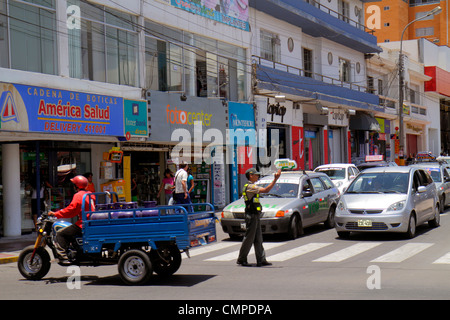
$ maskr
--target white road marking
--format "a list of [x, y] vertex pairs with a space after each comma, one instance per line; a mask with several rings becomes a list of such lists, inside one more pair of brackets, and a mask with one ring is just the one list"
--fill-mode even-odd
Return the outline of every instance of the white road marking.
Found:
[[[237, 258], [239, 254], [239, 250], [237, 250], [232, 252], [214, 257], [204, 260], [206, 261], [231, 261]], [[263, 243], [263, 248], [264, 246], [265, 251], [269, 249], [275, 248], [282, 245], [287, 244], [283, 242], [272, 243], [268, 242], [270, 243]], [[250, 249], [249, 255], [254, 254], [254, 248], [252, 245], [251, 251]]]
[[333, 243], [310, 243], [305, 245], [288, 250], [268, 257], [267, 258], [268, 261], [285, 261], [314, 251], [323, 248], [332, 244]]
[[354, 256], [371, 249], [380, 245], [382, 243], [380, 242], [369, 242], [367, 243], [358, 243], [351, 246], [330, 254], [315, 260], [312, 261], [316, 262], [340, 262]]
[[396, 263], [401, 262], [415, 255], [432, 246], [434, 243], [408, 243], [392, 251], [373, 260], [370, 262], [379, 262]]

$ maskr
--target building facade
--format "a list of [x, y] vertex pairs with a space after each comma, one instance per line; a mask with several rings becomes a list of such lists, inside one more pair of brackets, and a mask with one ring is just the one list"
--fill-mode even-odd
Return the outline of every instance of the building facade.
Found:
[[161, 204], [165, 195], [157, 197], [164, 170], [168, 168], [175, 172], [177, 161], [189, 161], [196, 181], [193, 197], [194, 202], [210, 202], [220, 207], [229, 202], [229, 168], [224, 161], [214, 158], [216, 145], [226, 147], [226, 142], [214, 143], [213, 137], [225, 136], [228, 125], [228, 101], [247, 102], [250, 80], [248, 61], [250, 34], [248, 24], [248, 8], [223, 6], [215, 1], [205, 1], [200, 7], [197, 1], [120, 1], [42, 0], [32, 1], [0, 0], [0, 92], [1, 114], [0, 143], [2, 172], [1, 177], [0, 235], [9, 236], [31, 231], [34, 227], [34, 214], [44, 208], [54, 210], [69, 204], [74, 191], [69, 179], [76, 174], [92, 173], [96, 191], [111, 190], [118, 192], [121, 199], [142, 201], [159, 200]]
[[249, 2], [252, 9], [250, 16], [250, 24], [254, 34], [251, 47], [252, 53], [252, 91], [257, 108], [257, 128], [268, 129], [266, 140], [267, 147], [277, 145], [279, 156], [294, 159], [301, 169], [313, 169], [321, 164], [342, 162], [348, 163], [365, 154], [365, 148], [360, 146], [366, 144], [365, 134], [380, 128], [372, 114], [380, 109], [378, 96], [368, 91], [366, 86], [367, 72], [365, 55], [380, 52], [376, 39], [364, 25], [364, 13], [362, 1], [287, 1], [259, 0]]

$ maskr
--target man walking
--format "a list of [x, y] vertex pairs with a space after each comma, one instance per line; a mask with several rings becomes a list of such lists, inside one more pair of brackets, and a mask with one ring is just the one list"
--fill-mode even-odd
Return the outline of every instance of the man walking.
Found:
[[191, 203], [188, 194], [187, 184], [188, 174], [187, 172], [188, 168], [188, 164], [186, 163], [181, 163], [179, 167], [179, 170], [176, 172], [174, 180], [175, 188], [173, 199], [176, 204], [187, 204]]
[[250, 183], [247, 183], [244, 187], [243, 192], [243, 196], [245, 203], [245, 216], [246, 230], [238, 257], [237, 264], [244, 266], [248, 266], [247, 257], [252, 245], [254, 245], [256, 258], [258, 267], [271, 265], [271, 263], [266, 260], [265, 253], [263, 246], [263, 240], [260, 220], [261, 210], [261, 205], [259, 199], [259, 193], [268, 193], [276, 183], [281, 174], [281, 170], [278, 170], [274, 175], [273, 181], [267, 187], [262, 187], [255, 185], [255, 182], [259, 180], [260, 174], [255, 168], [251, 168], [246, 171], [246, 176]]

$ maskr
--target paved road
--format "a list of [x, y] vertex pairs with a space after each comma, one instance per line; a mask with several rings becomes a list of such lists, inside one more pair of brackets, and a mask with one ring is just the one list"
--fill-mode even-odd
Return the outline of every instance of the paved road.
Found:
[[[117, 274], [117, 266], [81, 267], [81, 280], [79, 289], [70, 281], [74, 273], [67, 273], [68, 269], [54, 264], [45, 279], [36, 282], [24, 280], [18, 272], [15, 263], [0, 265], [0, 299], [126, 299], [209, 300], [237, 300], [260, 299], [264, 300], [331, 299], [373, 299], [377, 300], [392, 299], [450, 299], [450, 215], [447, 211], [441, 218], [441, 227], [432, 229], [425, 225], [418, 228], [418, 234], [414, 239], [406, 240], [397, 234], [361, 234], [352, 236], [349, 240], [339, 239], [334, 229], [328, 230], [318, 226], [307, 229], [304, 237], [289, 241], [282, 237], [266, 237], [264, 243], [268, 260], [274, 263], [272, 267], [240, 267], [235, 264], [240, 241], [230, 241], [218, 226], [219, 242], [191, 250], [190, 260], [183, 253], [183, 262], [178, 272], [170, 278], [165, 279], [155, 275], [148, 285], [140, 287], [128, 287], [123, 285]], [[249, 257], [249, 262], [255, 262], [254, 255]]]

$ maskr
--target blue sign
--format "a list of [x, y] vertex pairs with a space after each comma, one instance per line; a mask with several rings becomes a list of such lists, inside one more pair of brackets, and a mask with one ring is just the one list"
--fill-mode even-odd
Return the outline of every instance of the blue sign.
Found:
[[251, 145], [256, 146], [256, 138], [255, 123], [254, 108], [253, 104], [248, 104], [232, 102], [228, 102], [229, 120], [229, 144], [232, 146], [233, 160], [231, 167], [232, 176], [231, 181], [231, 200], [235, 202], [239, 197], [238, 164], [237, 157], [237, 146]]
[[47, 88], [25, 85], [0, 83], [1, 129], [9, 130], [52, 133], [59, 134], [84, 134], [93, 135], [124, 136], [124, 114], [123, 110], [124, 104], [123, 98], [117, 97]]
[[126, 100], [125, 98], [124, 103], [125, 127], [125, 133], [127, 136], [127, 132], [131, 136], [148, 137], [148, 122], [147, 101], [142, 101]]
[[256, 146], [256, 138], [255, 123], [254, 108], [253, 104], [238, 103], [234, 102], [228, 102], [229, 114], [229, 143], [233, 145], [249, 145]]

